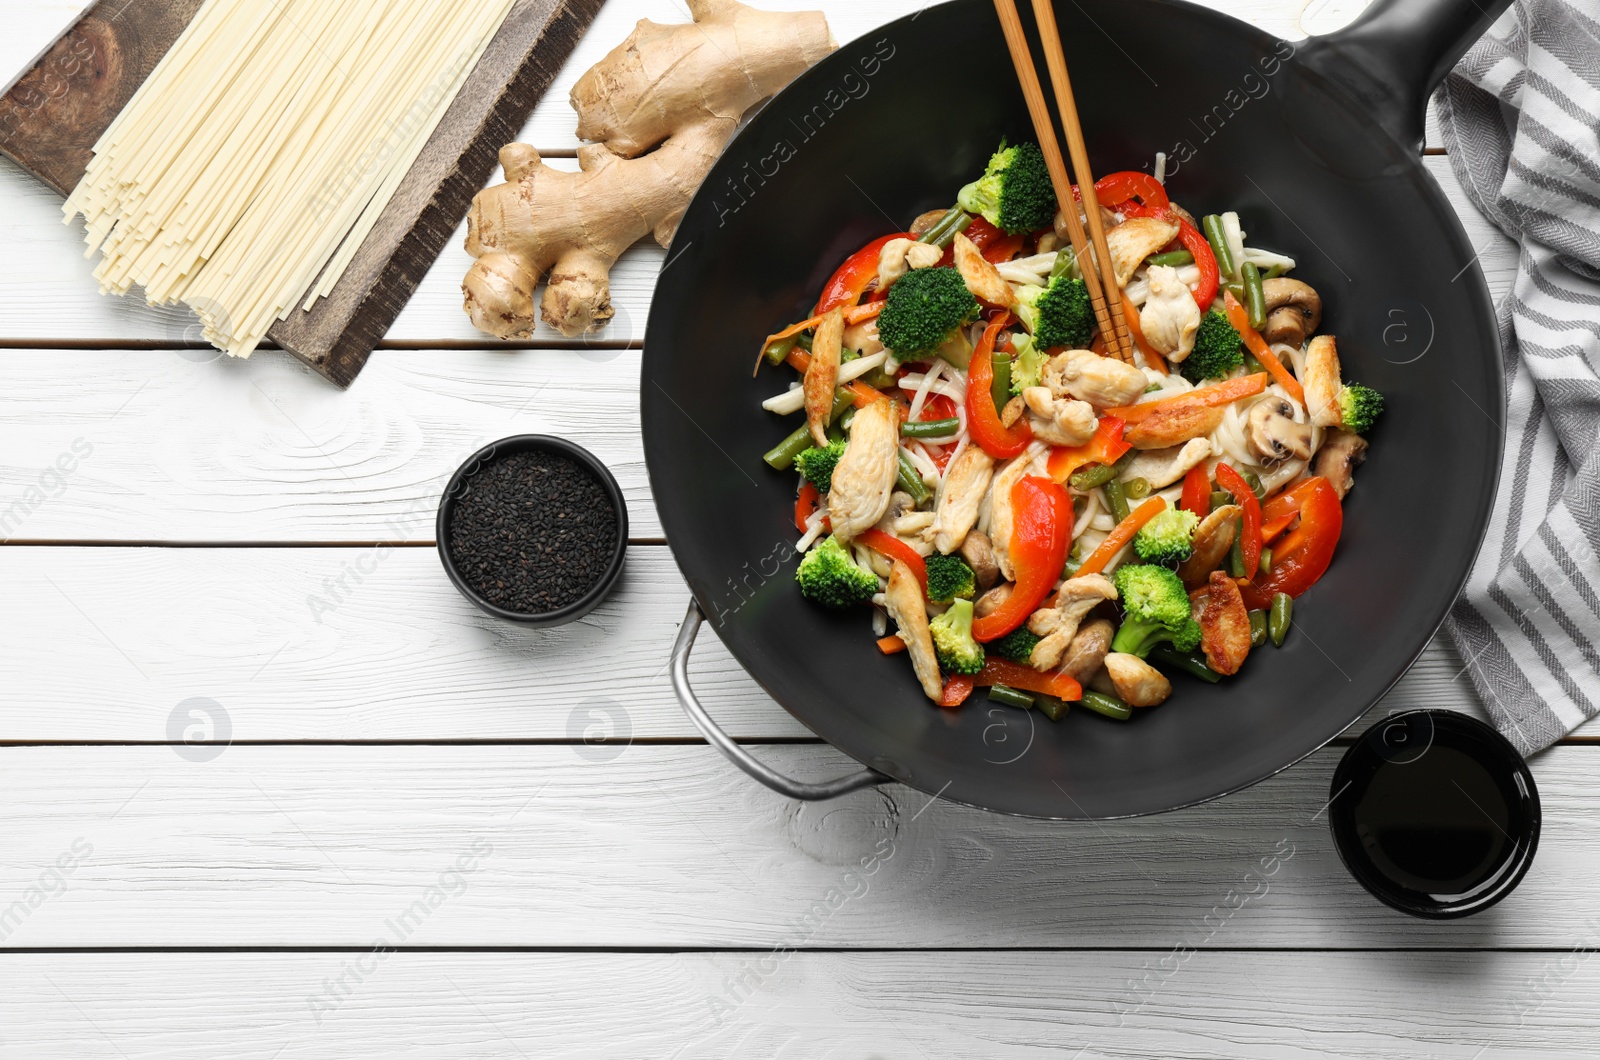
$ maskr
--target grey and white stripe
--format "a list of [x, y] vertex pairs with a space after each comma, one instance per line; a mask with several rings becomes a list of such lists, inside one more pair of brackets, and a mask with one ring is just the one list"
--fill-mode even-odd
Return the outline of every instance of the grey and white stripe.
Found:
[[1467, 671], [1500, 730], [1526, 754], [1542, 749], [1600, 711], [1600, 380], [1600, 0], [1519, 0], [1463, 58], [1439, 91], [1437, 101], [1447, 148], [1459, 178], [1477, 207], [1521, 246], [1517, 280], [1499, 315], [1507, 366], [1508, 415], [1500, 489], [1487, 537], [1465, 589], [1445, 623], [1467, 663]]

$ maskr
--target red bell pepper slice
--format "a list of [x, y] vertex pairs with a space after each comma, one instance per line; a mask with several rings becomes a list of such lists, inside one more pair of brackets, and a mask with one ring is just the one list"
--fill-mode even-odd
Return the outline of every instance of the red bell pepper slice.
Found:
[[1070, 701], [1082, 699], [1082, 688], [1078, 681], [1065, 673], [1036, 671], [1032, 667], [991, 655], [986, 657], [983, 669], [976, 675], [968, 679], [976, 686], [986, 686], [1001, 684], [1017, 689], [1051, 696]]
[[996, 459], [1009, 459], [1022, 453], [1032, 440], [1032, 432], [1025, 417], [1008, 429], [1002, 423], [992, 395], [993, 368], [992, 355], [998, 331], [1010, 321], [1010, 313], [1002, 312], [986, 328], [969, 362], [966, 395], [969, 435], [985, 452]]
[[1086, 464], [1097, 463], [1108, 466], [1115, 463], [1133, 447], [1122, 438], [1126, 422], [1115, 417], [1100, 417], [1096, 433], [1088, 442], [1072, 447], [1054, 447], [1048, 460], [1047, 467], [1050, 477], [1057, 483], [1065, 483], [1075, 471]]
[[1306, 498], [1313, 489], [1318, 478], [1305, 479], [1263, 504], [1263, 543], [1269, 545], [1288, 528], [1299, 515]]
[[[1119, 207], [1136, 198], [1147, 208], [1158, 209], [1167, 207], [1169, 201], [1164, 186], [1151, 175], [1138, 171], [1120, 171], [1101, 177], [1094, 185], [1098, 201], [1109, 208]], [[1081, 201], [1081, 191], [1074, 185], [1074, 197]]]
[[807, 529], [806, 523], [819, 506], [820, 491], [814, 483], [807, 481], [802, 484], [797, 496], [794, 513], [796, 527], [801, 533], [805, 533]]
[[1210, 498], [1211, 488], [1210, 480], [1203, 463], [1190, 469], [1186, 474], [1179, 507], [1203, 519], [1210, 514], [1211, 508]]
[[969, 697], [975, 686], [975, 676], [956, 674], [947, 677], [940, 703], [940, 707], [951, 708], [959, 706]]
[[1246, 577], [1253, 577], [1257, 571], [1262, 549], [1262, 511], [1259, 500], [1245, 479], [1226, 462], [1217, 464], [1216, 473], [1218, 485], [1233, 494], [1235, 500], [1243, 509], [1243, 524], [1240, 542], [1243, 563]]
[[1065, 564], [1070, 545], [1074, 516], [1072, 504], [1065, 490], [1048, 478], [1029, 476], [1018, 481], [1012, 489], [1013, 529], [1009, 551], [1016, 578], [1012, 593], [1001, 606], [989, 614], [973, 620], [973, 637], [980, 642], [992, 641], [1020, 627], [1055, 588]]
[[1208, 311], [1216, 297], [1220, 286], [1220, 270], [1214, 253], [1208, 241], [1201, 232], [1182, 218], [1169, 213], [1169, 217], [1179, 224], [1179, 242], [1192, 255], [1200, 273], [1199, 282], [1192, 292], [1196, 302], [1203, 312]]
[[1258, 575], [1252, 583], [1240, 588], [1247, 606], [1253, 608], [1269, 608], [1273, 595], [1281, 592], [1297, 598], [1318, 581], [1328, 568], [1342, 532], [1342, 508], [1336, 490], [1326, 478], [1313, 477], [1298, 487], [1300, 524], [1288, 533], [1274, 550], [1272, 568], [1266, 575]]
[[877, 277], [878, 263], [882, 247], [895, 238], [914, 238], [908, 231], [886, 235], [874, 240], [850, 256], [836, 271], [824, 286], [813, 316], [820, 316], [836, 308], [857, 305], [869, 284]]
[[927, 579], [926, 566], [922, 557], [910, 546], [894, 536], [874, 527], [862, 532], [856, 537], [856, 541], [890, 559], [904, 562], [916, 576], [925, 594], [927, 590]]

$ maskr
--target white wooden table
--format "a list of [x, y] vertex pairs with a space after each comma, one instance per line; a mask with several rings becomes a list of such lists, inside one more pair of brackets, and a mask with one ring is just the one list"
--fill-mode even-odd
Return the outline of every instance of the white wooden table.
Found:
[[[1534, 761], [1546, 815], [1541, 854], [1520, 891], [1493, 911], [1457, 924], [1415, 922], [1374, 902], [1341, 870], [1320, 814], [1340, 745], [1253, 789], [1201, 808], [1123, 824], [1040, 824], [969, 811], [896, 786], [802, 807], [755, 786], [697, 738], [668, 689], [666, 658], [686, 597], [649, 497], [638, 431], [638, 348], [660, 249], [637, 247], [615, 269], [616, 325], [588, 347], [545, 333], [516, 349], [491, 349], [461, 314], [457, 285], [469, 259], [452, 244], [355, 385], [343, 394], [279, 352], [233, 363], [197, 348], [186, 316], [100, 296], [53, 193], [0, 163], [0, 495], [4, 646], [0, 661], [0, 1054], [7, 1058], [682, 1057], [1473, 1057], [1593, 1055], [1600, 928], [1593, 881], [1600, 864], [1600, 749], [1579, 735]], [[635, 537], [619, 591], [585, 622], [545, 634], [512, 629], [479, 615], [446, 582], [432, 544], [441, 481], [480, 443], [530, 430], [569, 435], [609, 461], [628, 496]], [[847, 764], [782, 712], [708, 636], [696, 658], [696, 685], [726, 725], [771, 761], [816, 778]], [[669, 0], [611, 0], [524, 135], [549, 158], [573, 155], [569, 84], [643, 17], [685, 19]], [[1378, 710], [1436, 705], [1479, 712], [1454, 650], [1438, 642]], [[0, 74], [21, 68], [76, 12], [78, 0], [8, 0]], [[1361, 5], [1291, 0], [1232, 0], [1229, 10], [1285, 37], [1339, 24]], [[1460, 208], [1497, 297], [1509, 286], [1513, 249], [1471, 211], [1436, 147], [1426, 163]], [[767, 0], [771, 7], [825, 7], [841, 41], [915, 8], [915, 0]]]

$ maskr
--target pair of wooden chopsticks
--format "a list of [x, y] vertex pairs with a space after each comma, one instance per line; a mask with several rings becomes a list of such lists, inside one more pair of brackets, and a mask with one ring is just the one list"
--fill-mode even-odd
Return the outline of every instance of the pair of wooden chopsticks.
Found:
[[993, 0], [1051, 178], [1107, 351], [1129, 364], [1135, 363], [1135, 349], [1124, 314], [1122, 296], [1109, 252], [1090, 165], [1051, 0], [1033, 0], [1033, 6], [1088, 225], [1087, 237], [1072, 196], [1072, 188], [1050, 113], [1014, 0]]

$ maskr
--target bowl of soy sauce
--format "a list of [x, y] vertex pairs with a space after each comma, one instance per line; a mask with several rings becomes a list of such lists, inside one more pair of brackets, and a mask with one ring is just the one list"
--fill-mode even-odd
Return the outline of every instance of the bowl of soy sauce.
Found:
[[1429, 919], [1459, 918], [1487, 909], [1512, 892], [1526, 874], [1537, 848], [1542, 815], [1532, 774], [1513, 746], [1493, 728], [1462, 713], [1419, 709], [1390, 716], [1371, 727], [1345, 755], [1335, 773], [1330, 788], [1330, 825], [1339, 855], [1349, 872], [1374, 896], [1399, 911]]

